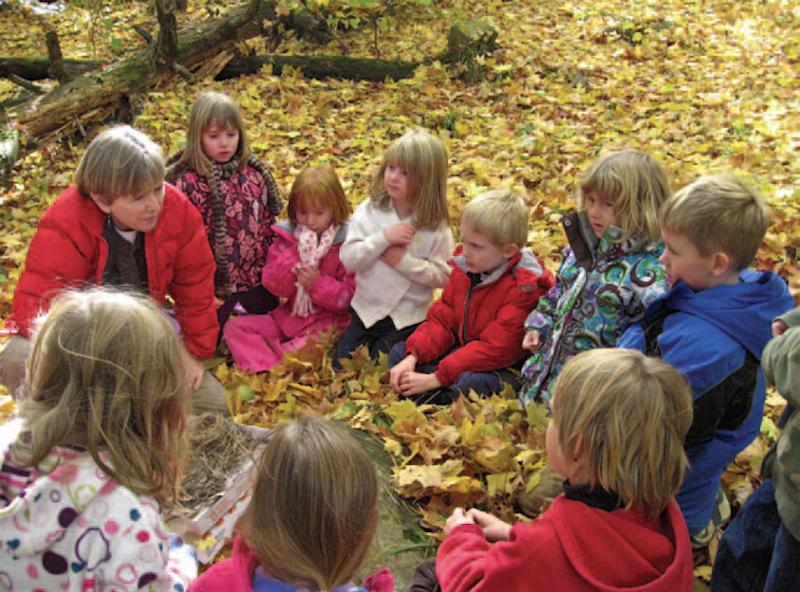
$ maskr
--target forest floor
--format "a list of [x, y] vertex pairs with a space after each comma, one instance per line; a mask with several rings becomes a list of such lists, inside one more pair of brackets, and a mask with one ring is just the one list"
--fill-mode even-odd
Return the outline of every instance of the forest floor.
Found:
[[[650, 153], [666, 165], [675, 189], [708, 172], [730, 169], [749, 178], [770, 201], [774, 220], [755, 264], [786, 276], [797, 299], [800, 288], [797, 254], [800, 237], [800, 3], [774, 0], [723, 2], [671, 0], [632, 3], [619, 0], [512, 2], [497, 0], [403, 0], [386, 17], [376, 37], [356, 11], [352, 29], [339, 31], [339, 42], [323, 46], [291, 36], [276, 46], [268, 39], [254, 39], [238, 47], [243, 53], [333, 54], [345, 47], [351, 56], [377, 57], [392, 59], [421, 60], [444, 50], [450, 23], [477, 19], [499, 31], [497, 51], [478, 60], [483, 80], [469, 85], [453, 70], [437, 62], [420, 66], [409, 80], [378, 83], [307, 79], [292, 69], [277, 77], [267, 67], [258, 74], [227, 81], [181, 80], [136, 97], [134, 124], [155, 138], [169, 155], [183, 146], [192, 98], [202, 89], [229, 92], [241, 104], [254, 152], [273, 172], [285, 195], [298, 172], [308, 164], [326, 162], [333, 164], [353, 205], [366, 198], [369, 176], [390, 142], [410, 127], [422, 126], [442, 136], [449, 150], [449, 215], [455, 233], [462, 204], [486, 189], [507, 185], [527, 196], [531, 207], [529, 245], [555, 271], [565, 242], [558, 220], [573, 206], [578, 174], [604, 149], [631, 145]], [[252, 376], [215, 359], [212, 368], [229, 390], [238, 421], [269, 426], [310, 406], [377, 437], [388, 486], [384, 517], [390, 521], [395, 506], [414, 511], [395, 520], [403, 528], [375, 554], [399, 570], [403, 583], [414, 560], [431, 551], [452, 506], [477, 504], [511, 520], [522, 519], [513, 503], [521, 491], [534, 487], [546, 462], [543, 438], [546, 416], [539, 406], [522, 410], [512, 394], [436, 408], [398, 399], [385, 385], [385, 364], [358, 360], [345, 373], [333, 374], [325, 344], [292, 357], [270, 373]], [[28, 245], [42, 212], [69, 183], [90, 138], [66, 137], [25, 153], [7, 186], [0, 189], [0, 317], [7, 316]], [[123, 57], [144, 43], [132, 26], [155, 30], [155, 19], [139, 1], [75, 1], [62, 13], [45, 18], [60, 32], [64, 57], [112, 61]], [[46, 56], [43, 30], [30, 9], [12, 1], [0, 9], [0, 55]], [[741, 455], [725, 476], [726, 490], [736, 506], [754, 489], [759, 461], [777, 434], [772, 419], [783, 403], [774, 393], [769, 399], [761, 437]], [[190, 11], [178, 19], [181, 24], [224, 12], [230, 3], [219, 0], [189, 0]], [[0, 79], [0, 101], [18, 93], [12, 83]], [[711, 567], [707, 560], [697, 568], [698, 586], [707, 580]], [[337, 11], [345, 2], [311, 0]]]

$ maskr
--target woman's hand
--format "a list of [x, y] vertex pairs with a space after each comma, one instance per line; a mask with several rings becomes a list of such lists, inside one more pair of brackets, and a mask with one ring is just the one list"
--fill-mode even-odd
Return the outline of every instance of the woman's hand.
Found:
[[399, 392], [405, 396], [412, 396], [436, 389], [442, 386], [441, 383], [434, 373], [429, 374], [412, 371], [407, 371], [399, 379]]
[[397, 392], [401, 392], [400, 387], [400, 382], [404, 375], [409, 372], [413, 372], [416, 366], [417, 359], [414, 355], [409, 354], [400, 362], [391, 368], [389, 372], [390, 387]]
[[405, 255], [407, 251], [407, 246], [392, 245], [385, 250], [380, 256], [380, 260], [394, 268]]
[[463, 508], [457, 506], [445, 524], [444, 530], [445, 536], [449, 535], [452, 530], [463, 524], [475, 524], [474, 520], [467, 514]]
[[205, 369], [202, 361], [197, 359], [188, 354], [187, 358], [185, 371], [186, 373], [187, 381], [192, 391], [197, 391], [200, 387], [202, 385]]

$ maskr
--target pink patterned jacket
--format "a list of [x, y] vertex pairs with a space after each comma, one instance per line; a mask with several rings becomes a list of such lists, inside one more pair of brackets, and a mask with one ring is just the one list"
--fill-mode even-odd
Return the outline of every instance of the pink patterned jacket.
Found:
[[[261, 271], [265, 263], [268, 249], [273, 237], [271, 228], [275, 221], [272, 213], [261, 200], [264, 177], [249, 164], [244, 169], [222, 179], [221, 190], [224, 195], [228, 234], [226, 238], [226, 246], [231, 276], [231, 289], [233, 293], [247, 291], [259, 285]], [[200, 212], [206, 227], [210, 244], [213, 244], [213, 236], [214, 228], [212, 218], [211, 189], [208, 179], [194, 171], [187, 171], [175, 179], [175, 185], [183, 191]]]

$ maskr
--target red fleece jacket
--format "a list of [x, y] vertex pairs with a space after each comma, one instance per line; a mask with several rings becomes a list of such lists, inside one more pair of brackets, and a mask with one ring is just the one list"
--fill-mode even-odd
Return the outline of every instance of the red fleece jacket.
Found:
[[492, 544], [486, 541], [478, 525], [462, 525], [452, 531], [438, 550], [436, 561], [436, 575], [444, 592], [516, 592], [583, 592], [618, 592], [690, 592], [693, 586], [692, 555], [688, 532], [679, 508], [673, 500], [658, 519], [648, 521], [639, 509], [622, 509], [608, 512], [562, 496], [555, 500], [549, 510], [531, 524], [518, 524], [512, 527], [510, 540]]
[[[174, 300], [176, 317], [180, 325], [187, 350], [198, 359], [210, 357], [214, 351], [218, 330], [217, 318], [213, 303], [213, 280], [215, 265], [200, 214], [184, 195], [170, 185], [164, 184], [164, 204], [155, 228], [145, 234], [145, 254], [147, 266], [149, 294], [155, 302], [163, 304], [168, 294]], [[51, 300], [63, 289], [91, 284], [100, 285], [108, 257], [108, 243], [102, 235], [106, 216], [90, 198], [81, 195], [76, 186], [69, 186], [43, 214], [30, 245], [23, 270], [14, 295], [11, 322], [24, 337], [29, 335], [30, 325], [37, 315], [48, 308]]]
[[527, 316], [536, 306], [540, 297], [547, 293], [554, 282], [553, 274], [529, 251], [525, 250], [515, 256], [501, 269], [491, 274], [473, 287], [459, 249], [451, 263], [452, 271], [441, 298], [430, 307], [426, 319], [406, 341], [406, 353], [415, 355], [419, 364], [433, 362], [454, 349], [439, 362], [435, 374], [442, 385], [450, 385], [463, 371], [486, 372], [513, 366], [526, 355], [521, 345], [524, 334], [524, 322]]

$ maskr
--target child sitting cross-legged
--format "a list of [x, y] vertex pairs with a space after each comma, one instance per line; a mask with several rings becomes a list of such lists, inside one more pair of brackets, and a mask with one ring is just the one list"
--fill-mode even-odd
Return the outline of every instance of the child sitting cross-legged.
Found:
[[533, 352], [522, 368], [524, 385], [519, 394], [524, 405], [534, 401], [548, 401], [560, 369], [570, 357], [589, 349], [614, 346], [629, 324], [641, 319], [647, 306], [669, 289], [657, 257], [663, 252], [658, 221], [658, 210], [671, 194], [666, 172], [655, 158], [636, 149], [628, 148], [604, 153], [583, 173], [580, 183], [578, 210], [565, 215], [562, 222], [569, 245], [565, 248], [554, 286], [539, 302], [536, 308], [525, 321], [526, 331], [523, 346]]
[[292, 187], [288, 205], [288, 223], [276, 224], [271, 231], [275, 238], [269, 249], [269, 255], [262, 273], [262, 284], [271, 293], [281, 298], [281, 304], [267, 315], [252, 314], [232, 317], [223, 329], [225, 340], [238, 367], [253, 372], [265, 371], [282, 362], [284, 353], [302, 348], [310, 338], [332, 328], [343, 330], [351, 320], [349, 306], [355, 287], [354, 276], [344, 267], [339, 257], [340, 248], [347, 235], [347, 219], [351, 210], [335, 170], [329, 165], [307, 167], [299, 174]]
[[[512, 526], [485, 512], [457, 508], [446, 523], [444, 540], [435, 559], [435, 576], [443, 592], [478, 591], [530, 592], [560, 590], [572, 592], [604, 590], [683, 591], [692, 590], [692, 553], [686, 526], [674, 498], [687, 465], [682, 441], [692, 419], [691, 396], [685, 380], [665, 363], [633, 351], [595, 349], [577, 355], [567, 362], [558, 378], [551, 403], [552, 415], [546, 437], [547, 454], [553, 467], [566, 478], [562, 493], [543, 515], [529, 524], [520, 523]], [[412, 583], [413, 591], [434, 590], [435, 583], [430, 564], [421, 564]]]
[[363, 588], [353, 584], [352, 579], [365, 557], [377, 525], [379, 489], [376, 468], [359, 442], [342, 427], [332, 422], [310, 415], [281, 425], [275, 429], [257, 464], [257, 474], [251, 502], [237, 525], [240, 534], [234, 541], [232, 557], [214, 565], [190, 586], [190, 592], [383, 592], [393, 591], [393, 575], [386, 569], [367, 577]]
[[528, 210], [521, 198], [504, 188], [479, 195], [463, 209], [461, 221], [462, 246], [451, 263], [453, 269], [441, 299], [432, 305], [425, 321], [406, 340], [395, 345], [390, 352], [390, 384], [400, 394], [408, 396], [422, 395], [426, 402], [446, 404], [471, 390], [483, 395], [501, 391], [506, 383], [516, 390], [519, 385], [518, 366], [525, 354], [521, 346], [525, 318], [553, 283], [553, 276], [532, 252], [524, 248], [527, 236]]
[[769, 210], [756, 192], [731, 174], [720, 174], [701, 178], [684, 188], [666, 202], [661, 212], [661, 227], [666, 250], [660, 258], [672, 287], [667, 294], [650, 305], [640, 323], [630, 326], [619, 342], [619, 346], [637, 349], [668, 362], [686, 377], [691, 386], [694, 403], [694, 420], [684, 443], [691, 467], [677, 497], [695, 546], [700, 549], [709, 543], [719, 525], [729, 514], [729, 507], [720, 486], [720, 477], [730, 463], [759, 434], [765, 398], [764, 375], [760, 368], [761, 353], [769, 339], [772, 320], [792, 307], [793, 302], [784, 280], [772, 273], [747, 269], [763, 239], [769, 224]]

